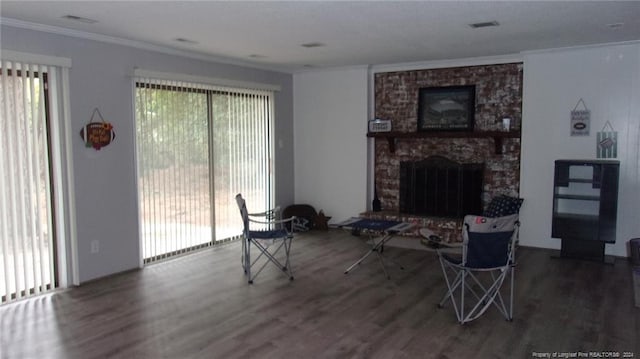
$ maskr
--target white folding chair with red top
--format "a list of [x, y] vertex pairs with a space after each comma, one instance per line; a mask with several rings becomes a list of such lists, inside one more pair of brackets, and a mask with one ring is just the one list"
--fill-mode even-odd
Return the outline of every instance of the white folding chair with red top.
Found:
[[[438, 306], [443, 307], [449, 298], [458, 320], [462, 324], [477, 319], [490, 307], [494, 306], [507, 320], [511, 321], [513, 317], [515, 250], [519, 227], [518, 214], [507, 216], [494, 218], [471, 215], [465, 216], [463, 227], [463, 242], [461, 255], [454, 255], [441, 249], [437, 249], [439, 259], [448, 290]], [[506, 304], [500, 291], [509, 277], [509, 294]]]

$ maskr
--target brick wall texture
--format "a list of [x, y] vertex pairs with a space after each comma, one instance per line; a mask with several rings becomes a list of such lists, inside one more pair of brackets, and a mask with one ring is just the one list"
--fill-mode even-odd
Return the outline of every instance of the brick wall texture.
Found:
[[[502, 118], [511, 117], [511, 131], [520, 131], [522, 107], [522, 81], [523, 67], [521, 63], [380, 73], [375, 74], [375, 118], [390, 119], [395, 132], [416, 132], [418, 115], [418, 94], [420, 88], [471, 85], [476, 85], [475, 114], [474, 131], [494, 131], [501, 130]], [[388, 141], [384, 139], [375, 139], [375, 182], [378, 196], [381, 201], [384, 213], [397, 213], [399, 208], [399, 162], [420, 160], [435, 155], [443, 156], [460, 163], [485, 163], [483, 191], [483, 203], [485, 207], [492, 198], [498, 194], [519, 195], [520, 154], [520, 138], [506, 138], [503, 142], [503, 154], [496, 154], [493, 137], [487, 138], [404, 138], [396, 139], [395, 152], [390, 151]], [[413, 218], [412, 221], [420, 221], [433, 227], [458, 231], [460, 221], [445, 220], [430, 218]]]

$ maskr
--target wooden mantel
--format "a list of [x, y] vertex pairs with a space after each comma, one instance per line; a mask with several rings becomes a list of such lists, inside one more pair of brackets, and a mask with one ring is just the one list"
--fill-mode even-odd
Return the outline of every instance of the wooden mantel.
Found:
[[502, 154], [502, 146], [504, 138], [520, 138], [520, 131], [478, 131], [474, 132], [446, 131], [441, 132], [387, 132], [367, 133], [367, 137], [384, 139], [388, 140], [390, 152], [395, 152], [396, 139], [417, 138], [493, 138], [496, 154]]

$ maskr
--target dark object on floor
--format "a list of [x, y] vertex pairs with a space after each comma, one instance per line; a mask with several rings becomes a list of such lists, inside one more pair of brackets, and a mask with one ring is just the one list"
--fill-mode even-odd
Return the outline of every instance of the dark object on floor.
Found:
[[442, 245], [442, 238], [436, 235], [431, 235], [427, 238], [423, 238], [421, 239], [421, 243], [426, 246], [433, 249], [438, 249], [445, 246]]
[[374, 198], [372, 202], [372, 209], [374, 212], [378, 212], [382, 210], [381, 206], [381, 202], [377, 194], [377, 189], [374, 189]]
[[315, 218], [315, 229], [322, 230], [328, 230], [328, 222], [331, 218], [331, 216], [325, 216], [325, 215], [322, 209]]
[[[314, 228], [316, 217], [318, 215], [315, 209], [311, 205], [305, 204], [295, 204], [287, 207], [283, 210], [282, 215], [283, 218], [289, 218], [293, 216], [305, 220], [298, 223], [306, 225], [306, 231]], [[298, 227], [296, 230], [300, 230]]]

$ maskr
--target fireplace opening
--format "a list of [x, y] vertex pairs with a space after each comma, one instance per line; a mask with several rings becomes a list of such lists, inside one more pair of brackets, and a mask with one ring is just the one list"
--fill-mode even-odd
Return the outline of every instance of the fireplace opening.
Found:
[[478, 215], [482, 213], [482, 195], [484, 172], [484, 164], [470, 163], [461, 164], [440, 156], [433, 156], [420, 161], [409, 161], [400, 163], [400, 195], [399, 204], [401, 213], [435, 217], [462, 218], [469, 213]]

